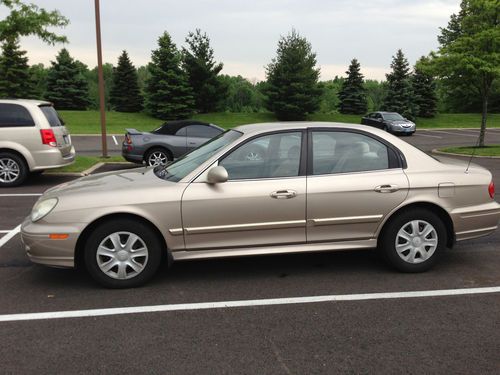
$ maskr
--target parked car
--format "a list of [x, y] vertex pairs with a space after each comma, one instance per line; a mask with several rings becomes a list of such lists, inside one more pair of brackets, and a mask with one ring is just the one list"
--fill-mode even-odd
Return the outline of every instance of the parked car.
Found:
[[14, 99], [16, 100], [0, 100], [0, 187], [10, 187], [22, 184], [31, 173], [40, 173], [47, 169], [60, 167], [73, 163], [75, 158], [75, 150], [72, 145], [70, 136], [64, 124], [51, 103], [42, 101]]
[[125, 138], [122, 147], [122, 154], [125, 159], [131, 162], [138, 163], [146, 162], [150, 166], [164, 165], [168, 162], [173, 160], [198, 147], [212, 138], [222, 133], [223, 129], [215, 125], [203, 122], [190, 120], [175, 121], [167, 122], [158, 128], [150, 132], [142, 132], [135, 129], [126, 129]]
[[396, 134], [412, 135], [416, 131], [416, 127], [415, 123], [405, 118], [398, 113], [394, 112], [374, 112], [362, 117], [361, 124], [372, 126], [376, 127], [385, 131]]
[[[225, 132], [169, 165], [106, 173], [84, 177], [51, 189], [41, 197], [20, 229], [27, 254], [33, 262], [59, 267], [85, 266], [94, 279], [108, 287], [131, 287], [143, 284], [157, 272], [163, 256], [173, 261], [204, 258], [353, 249], [378, 248], [393, 266], [403, 272], [422, 272], [432, 267], [446, 247], [452, 247], [455, 242], [487, 235], [496, 230], [500, 216], [500, 206], [494, 199], [495, 191], [491, 173], [482, 167], [471, 165], [466, 172], [467, 162], [434, 158], [396, 137], [378, 129], [353, 125], [303, 122], [245, 125]], [[260, 150], [259, 158], [247, 157], [256, 144]]]

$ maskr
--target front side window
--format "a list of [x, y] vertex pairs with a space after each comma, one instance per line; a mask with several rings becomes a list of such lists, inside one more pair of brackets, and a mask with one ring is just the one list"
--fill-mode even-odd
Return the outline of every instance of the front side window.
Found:
[[35, 125], [33, 119], [31, 115], [27, 109], [20, 105], [7, 103], [0, 103], [0, 127], [30, 127]]
[[204, 125], [191, 125], [186, 127], [187, 131], [187, 136], [189, 137], [210, 138], [214, 137], [221, 133], [221, 131], [217, 129], [210, 126]]
[[385, 169], [389, 168], [389, 154], [387, 146], [376, 140], [368, 136], [362, 134], [349, 132], [312, 131], [312, 174], [315, 175], [356, 172]]
[[228, 172], [229, 180], [291, 177], [299, 175], [301, 150], [302, 132], [287, 132], [278, 134], [266, 135], [250, 140], [230, 153], [229, 155], [219, 162], [219, 165], [224, 167]]

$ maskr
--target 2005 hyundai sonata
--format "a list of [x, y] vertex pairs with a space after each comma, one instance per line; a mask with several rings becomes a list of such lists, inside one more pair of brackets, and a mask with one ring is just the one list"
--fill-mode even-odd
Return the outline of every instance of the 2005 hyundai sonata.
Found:
[[106, 287], [131, 287], [143, 284], [157, 272], [163, 256], [173, 260], [249, 255], [377, 248], [394, 267], [405, 272], [420, 272], [431, 268], [445, 248], [452, 247], [455, 242], [487, 235], [496, 230], [500, 216], [500, 206], [494, 199], [494, 187], [491, 173], [481, 167], [451, 160], [437, 160], [399, 139], [378, 129], [361, 126], [329, 123], [273, 123], [242, 126], [225, 132], [170, 165], [106, 173], [82, 178], [50, 189], [42, 196], [22, 225], [22, 238], [28, 255], [33, 262], [60, 267], [85, 266], [93, 278]]

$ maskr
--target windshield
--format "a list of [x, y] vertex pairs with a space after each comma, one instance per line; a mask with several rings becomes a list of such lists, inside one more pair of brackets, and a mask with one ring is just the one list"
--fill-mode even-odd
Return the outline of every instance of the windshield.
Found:
[[154, 171], [157, 176], [168, 181], [177, 182], [179, 181], [193, 171], [212, 156], [220, 149], [231, 143], [242, 135], [242, 133], [233, 130], [229, 130], [212, 139], [198, 148], [180, 158], [174, 162], [166, 166], [157, 166]]
[[385, 120], [397, 121], [398, 120], [404, 120], [404, 119], [400, 114], [396, 113], [386, 113], [388, 114], [384, 114], [383, 116]]

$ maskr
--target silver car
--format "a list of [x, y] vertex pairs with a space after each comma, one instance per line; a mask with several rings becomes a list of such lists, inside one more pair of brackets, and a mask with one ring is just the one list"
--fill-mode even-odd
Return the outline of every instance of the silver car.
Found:
[[122, 156], [128, 161], [135, 163], [145, 163], [150, 166], [163, 165], [191, 151], [224, 131], [223, 129], [215, 125], [194, 120], [180, 120], [167, 122], [158, 128], [150, 132], [144, 132], [133, 129], [126, 129], [125, 139], [122, 145]]
[[82, 178], [50, 189], [40, 199], [22, 225], [21, 234], [28, 256], [34, 262], [57, 267], [86, 267], [95, 280], [108, 287], [131, 287], [143, 284], [157, 272], [163, 256], [173, 261], [217, 257], [357, 249], [378, 249], [393, 266], [404, 272], [422, 272], [432, 267], [446, 247], [451, 248], [455, 242], [487, 235], [496, 230], [500, 216], [500, 206], [494, 199], [494, 187], [491, 173], [484, 168], [451, 160], [437, 160], [398, 138], [379, 129], [342, 124], [305, 122], [246, 125], [227, 131], [170, 165], [107, 173]]
[[31, 173], [40, 173], [47, 169], [60, 167], [73, 163], [75, 158], [75, 150], [72, 145], [69, 133], [51, 103], [33, 100], [0, 100], [0, 187], [10, 187], [22, 184]]

